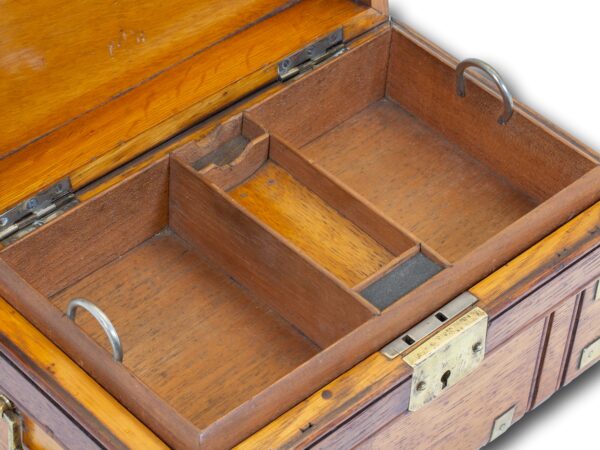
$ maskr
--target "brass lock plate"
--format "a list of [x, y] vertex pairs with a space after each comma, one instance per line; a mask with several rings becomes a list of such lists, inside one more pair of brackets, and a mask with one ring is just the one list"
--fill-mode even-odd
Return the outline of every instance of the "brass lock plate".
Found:
[[434, 399], [476, 369], [484, 359], [488, 324], [488, 315], [480, 307], [474, 307], [458, 318], [428, 338], [403, 357], [404, 361], [413, 368], [412, 382], [409, 406], [409, 411], [416, 411]]

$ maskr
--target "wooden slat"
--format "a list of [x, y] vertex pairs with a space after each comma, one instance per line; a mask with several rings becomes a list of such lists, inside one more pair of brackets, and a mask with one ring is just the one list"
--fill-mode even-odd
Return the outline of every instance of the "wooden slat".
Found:
[[86, 424], [94, 424], [98, 428], [89, 431], [102, 435], [106, 433], [97, 429], [102, 428], [106, 430], [119, 441], [130, 448], [159, 449], [167, 448], [157, 437], [133, 416], [79, 367], [5, 301], [0, 298], [0, 317], [2, 317], [2, 338], [4, 345], [10, 342], [11, 348], [18, 348], [19, 358], [26, 358], [30, 365], [26, 368], [31, 372], [30, 376], [38, 377], [45, 383], [42, 387], [48, 394], [57, 400], [77, 419]]
[[276, 62], [299, 48], [343, 25], [346, 38], [353, 38], [386, 18], [374, 10], [347, 0], [306, 0], [223, 41], [141, 82], [133, 89], [128, 90], [34, 141], [19, 151], [7, 154], [0, 161], [0, 211], [66, 175], [70, 175], [75, 188], [79, 188], [236, 100], [276, 79]]

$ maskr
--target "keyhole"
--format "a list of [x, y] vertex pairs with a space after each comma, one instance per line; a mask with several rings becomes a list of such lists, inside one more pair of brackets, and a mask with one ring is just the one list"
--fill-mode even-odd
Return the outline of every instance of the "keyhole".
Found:
[[448, 383], [448, 381], [451, 375], [451, 371], [449, 370], [442, 375], [441, 380], [442, 385], [442, 389], [444, 389], [447, 387]]

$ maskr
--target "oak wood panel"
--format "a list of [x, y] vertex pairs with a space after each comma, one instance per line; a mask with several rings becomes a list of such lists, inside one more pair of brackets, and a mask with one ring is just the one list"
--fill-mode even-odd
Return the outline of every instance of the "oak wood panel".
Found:
[[359, 224], [362, 229], [385, 247], [391, 252], [397, 255], [405, 252], [407, 248], [415, 245], [416, 239], [407, 232], [394, 224], [376, 210], [370, 203], [355, 192], [344, 187], [324, 171], [302, 156], [282, 139], [271, 135], [270, 140], [270, 158], [289, 172], [296, 179], [307, 187], [344, 216], [354, 223]]
[[[391, 390], [410, 377], [410, 369], [400, 357], [390, 361], [378, 352], [372, 355], [316, 392], [308, 398], [235, 447], [237, 449], [249, 450], [259, 448], [301, 448], [309, 445], [318, 436], [325, 434], [374, 401], [384, 392]], [[404, 387], [394, 391], [405, 391]], [[404, 402], [405, 408], [408, 402]]]
[[298, 249], [272, 232], [215, 186], [207, 183], [194, 170], [173, 157], [171, 161], [171, 184], [170, 227], [183, 238], [194, 245], [269, 303], [284, 317], [296, 326], [321, 347], [326, 347], [377, 313], [376, 309], [316, 265]]
[[[109, 316], [118, 332], [124, 348], [124, 365], [167, 403], [201, 429], [249, 399], [315, 354], [318, 348], [223, 272], [197, 254], [177, 236], [167, 231], [149, 240], [112, 263], [87, 276], [54, 297], [51, 302], [63, 311], [72, 298], [81, 297], [91, 300]], [[91, 316], [81, 312], [76, 322], [109, 352], [106, 335]]]
[[541, 363], [540, 374], [532, 406], [536, 407], [546, 400], [561, 387], [564, 372], [568, 357], [576, 316], [576, 309], [579, 303], [579, 295], [570, 297], [560, 305], [557, 309], [552, 312], [548, 318], [548, 333], [544, 350], [543, 358]]
[[[506, 311], [490, 324], [489, 333], [490, 337], [487, 342], [487, 346], [492, 348], [516, 333], [520, 329], [533, 321], [539, 316], [548, 314], [555, 310], [564, 300], [577, 294], [588, 284], [591, 277], [596, 276], [600, 277], [600, 248], [596, 248], [565, 270], [557, 269], [555, 274], [556, 278], [540, 287], [526, 296], [526, 301], [519, 301]], [[488, 314], [494, 315], [498, 314], [487, 309], [485, 303], [479, 302]]]
[[385, 15], [348, 0], [305, 0], [250, 27], [152, 77], [71, 121], [54, 131], [35, 140], [19, 151], [0, 158], [0, 171], [3, 175], [0, 186], [0, 211], [66, 175], [71, 175], [74, 186], [78, 188], [96, 179], [244, 96], [276, 79], [276, 62], [306, 44], [343, 25], [349, 40], [385, 20]]
[[284, 139], [295, 148], [300, 147], [358, 112], [374, 101], [382, 97], [385, 92], [385, 81], [387, 70], [390, 36], [389, 28], [385, 32], [379, 33], [361, 45], [351, 49], [331, 63], [316, 69], [299, 80], [287, 83], [284, 90], [249, 109], [248, 116], [273, 134]]
[[344, 122], [303, 147], [301, 153], [372, 203], [394, 222], [410, 230], [421, 241], [432, 247], [452, 262], [465, 255], [537, 205], [530, 198], [435, 131], [390, 100], [384, 99], [372, 104]]
[[458, 61], [406, 27], [396, 25], [391, 46], [387, 94], [410, 112], [441, 132], [449, 139], [504, 176], [522, 190], [538, 201], [546, 200], [598, 165], [598, 159], [590, 156], [591, 152], [589, 148], [577, 142], [564, 132], [553, 125], [548, 125], [546, 121], [519, 103], [515, 103], [515, 113], [507, 125], [501, 126], [496, 121], [503, 107], [495, 90], [485, 89], [490, 83], [475, 83], [467, 81], [467, 95], [463, 98], [456, 95], [455, 67]]
[[272, 162], [268, 162], [250, 178], [230, 191], [229, 195], [237, 202], [253, 214], [261, 221], [290, 241], [348, 286], [352, 286], [373, 274], [393, 259], [393, 255], [353, 223], [341, 215], [319, 197], [295, 179], [289, 172]]
[[84, 203], [60, 217], [40, 230], [29, 235], [0, 252], [0, 257], [10, 265], [34, 287], [44, 294], [50, 296], [97, 269], [157, 233], [167, 225], [168, 203], [168, 159], [163, 159], [96, 198], [94, 202]]
[[[479, 368], [428, 405], [416, 412], [405, 413], [355, 447], [363, 449], [396, 448], [431, 449], [479, 448], [489, 441], [494, 421], [499, 416], [516, 405], [516, 409], [513, 422], [521, 418], [527, 411], [531, 389], [533, 384], [538, 354], [541, 349], [544, 325], [543, 319], [517, 335], [500, 348], [487, 356]], [[343, 429], [339, 430], [322, 443], [322, 448], [344, 447], [344, 433], [353, 434], [352, 421]], [[375, 428], [384, 424], [370, 422], [371, 427]], [[364, 420], [368, 420], [372, 417], [367, 409]]]
[[565, 376], [565, 384], [569, 383], [586, 370], [598, 362], [598, 357], [584, 367], [580, 367], [581, 358], [583, 349], [600, 338], [600, 300], [595, 300], [596, 284], [600, 277], [600, 270], [590, 271], [587, 272], [588, 280], [593, 280], [593, 282], [587, 286], [583, 293], [579, 307], [577, 325], [574, 334], [574, 338]]
[[469, 289], [471, 293], [478, 297], [488, 313], [494, 316], [503, 311], [510, 309], [517, 300], [527, 293], [532, 291], [538, 287], [550, 276], [574, 263], [584, 255], [600, 244], [600, 202], [595, 204], [560, 227], [555, 231]]
[[0, 27], [4, 44], [0, 51], [0, 89], [6, 96], [0, 107], [0, 125], [6, 132], [0, 140], [0, 157], [13, 149], [108, 100], [157, 73], [249, 26], [296, 3], [288, 0], [236, 0], [226, 3], [215, 1], [193, 2], [185, 0], [163, 3], [151, 1], [123, 1], [116, 4], [110, 1], [80, 2], [75, 4], [60, 1], [5, 2], [0, 10]]
[[[217, 127], [228, 120], [277, 93], [289, 87], [290, 83], [276, 83], [226, 108], [193, 127], [147, 152], [136, 159], [129, 164], [122, 167], [108, 176], [101, 177], [81, 191], [81, 200], [88, 200], [153, 163], [169, 153], [192, 141], [204, 139]], [[370, 42], [389, 32], [389, 26], [384, 24], [368, 33], [358, 36], [348, 43], [347, 47], [349, 50], [360, 47], [365, 43]], [[105, 172], [95, 170], [84, 170], [80, 175], [88, 181]], [[354, 26], [348, 25], [346, 29], [352, 32]], [[367, 14], [370, 19], [372, 14]], [[362, 17], [366, 21], [368, 17]], [[355, 24], [355, 28], [359, 25]]]
[[[558, 306], [560, 301], [577, 292], [583, 281], [575, 275], [589, 273], [589, 269], [598, 265], [598, 256], [580, 259], [599, 243], [598, 226], [600, 204], [596, 204], [563, 226], [476, 285], [471, 291], [481, 299], [480, 304], [490, 314], [491, 322], [488, 334], [487, 352], [492, 352], [525, 327]], [[410, 376], [410, 368], [398, 358], [391, 362], [377, 352], [369, 357], [249, 438], [240, 444], [241, 448], [262, 448], [272, 441], [275, 447], [291, 448], [309, 444], [321, 437], [357, 412], [357, 407], [367, 405]], [[523, 301], [527, 293], [546, 282], [562, 270], [564, 275], [529, 303], [529, 299]], [[506, 290], [506, 308], [500, 308], [503, 290]], [[334, 394], [324, 400], [322, 393], [327, 389]], [[391, 381], [387, 374], [390, 367], [395, 367]], [[569, 281], [564, 289], [556, 290], [565, 280]], [[368, 379], [369, 386], [361, 386], [362, 379]], [[387, 403], [392, 407], [396, 407], [395, 399]], [[406, 329], [398, 330], [396, 336]], [[374, 365], [373, 360], [382, 363]], [[398, 398], [390, 395], [390, 399]]]
[[[55, 404], [50, 400], [0, 353], [0, 391], [12, 401], [19, 412], [23, 412], [25, 416], [35, 417], [38, 422], [43, 423], [46, 429], [52, 430], [54, 439], [66, 448], [71, 448], [96, 450], [101, 448], [100, 444], [90, 436]], [[117, 448], [124, 448], [117, 441], [113, 441]]]

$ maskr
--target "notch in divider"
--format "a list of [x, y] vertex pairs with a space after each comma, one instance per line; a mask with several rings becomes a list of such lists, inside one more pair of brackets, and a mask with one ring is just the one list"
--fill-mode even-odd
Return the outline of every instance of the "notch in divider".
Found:
[[231, 118], [219, 126], [203, 139], [190, 142], [175, 152], [178, 158], [194, 168], [206, 179], [224, 190], [228, 190], [250, 176], [265, 163], [269, 156], [269, 136], [264, 129], [249, 119], [242, 113]]

